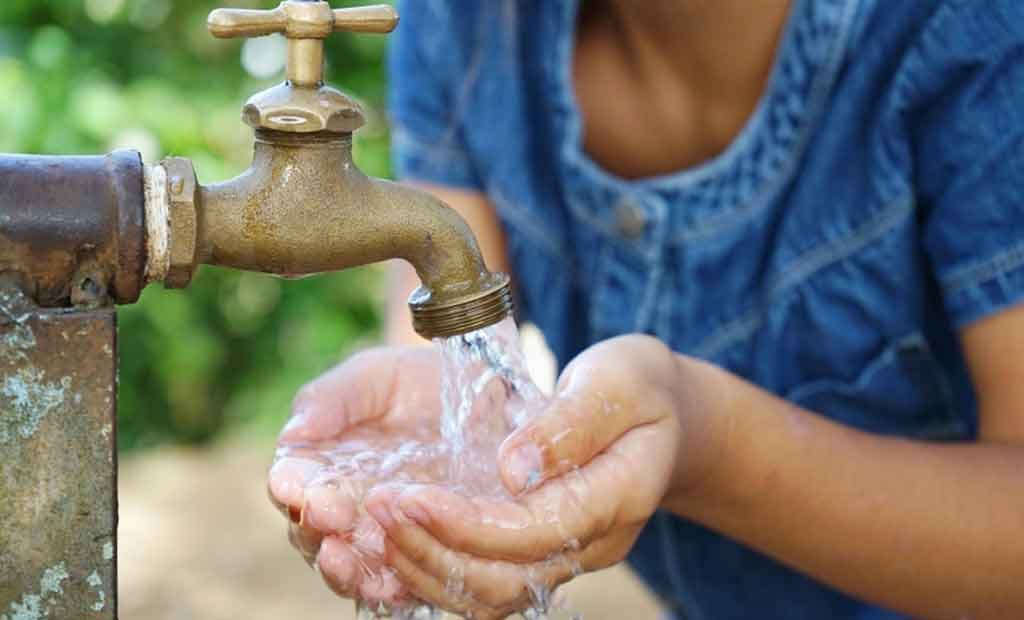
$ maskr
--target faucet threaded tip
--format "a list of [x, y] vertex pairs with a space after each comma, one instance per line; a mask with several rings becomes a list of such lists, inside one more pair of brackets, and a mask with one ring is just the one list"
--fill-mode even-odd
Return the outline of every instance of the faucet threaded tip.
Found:
[[438, 302], [428, 299], [421, 301], [415, 292], [409, 303], [412, 313], [414, 330], [425, 339], [440, 338], [464, 334], [484, 328], [499, 322], [512, 313], [513, 307], [510, 280], [506, 274], [492, 274], [494, 284], [479, 292]]

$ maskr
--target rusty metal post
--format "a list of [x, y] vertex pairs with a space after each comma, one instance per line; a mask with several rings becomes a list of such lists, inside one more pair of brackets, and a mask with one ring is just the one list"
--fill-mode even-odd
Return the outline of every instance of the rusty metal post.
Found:
[[139, 152], [117, 151], [105, 156], [56, 156], [0, 155], [0, 272], [19, 274], [21, 288], [42, 307], [93, 306], [136, 302], [145, 283], [144, 169]]
[[116, 618], [116, 350], [115, 311], [111, 308], [88, 311], [37, 308], [10, 280], [0, 277], [0, 620], [30, 620], [55, 619], [110, 620]]

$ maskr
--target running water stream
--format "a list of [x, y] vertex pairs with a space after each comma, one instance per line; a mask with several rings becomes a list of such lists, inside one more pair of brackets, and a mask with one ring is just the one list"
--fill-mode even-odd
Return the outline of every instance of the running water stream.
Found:
[[[338, 438], [324, 442], [281, 445], [275, 460], [296, 457], [319, 462], [319, 471], [307, 485], [306, 495], [320, 486], [350, 496], [358, 513], [349, 540], [368, 580], [383, 579], [391, 570], [380, 561], [383, 532], [363, 508], [363, 499], [375, 485], [383, 483], [434, 484], [468, 497], [512, 501], [502, 484], [497, 463], [498, 450], [506, 436], [541, 412], [548, 400], [530, 378], [519, 343], [518, 332], [511, 317], [497, 324], [468, 334], [434, 340], [440, 355], [440, 418], [420, 425], [410, 424], [397, 429], [351, 429]], [[387, 618], [440, 620], [444, 615], [431, 607], [419, 604], [390, 608], [374, 601], [364, 586], [357, 607], [360, 620]], [[550, 589], [524, 569], [532, 606], [521, 615], [529, 620], [575, 617], [567, 612], [555, 610]], [[461, 574], [450, 574], [445, 588], [453, 597], [472, 597], [473, 593], [464, 591]], [[291, 523], [293, 540], [303, 535], [299, 525]], [[316, 566], [314, 549], [306, 551], [307, 560]], [[548, 562], [568, 562], [560, 555]], [[566, 541], [566, 548], [573, 548], [573, 541]]]

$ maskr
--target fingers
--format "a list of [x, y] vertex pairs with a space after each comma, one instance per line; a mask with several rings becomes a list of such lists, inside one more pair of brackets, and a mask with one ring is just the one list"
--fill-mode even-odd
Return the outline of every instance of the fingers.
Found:
[[591, 372], [581, 363], [564, 378], [562, 389], [549, 407], [536, 418], [517, 430], [504, 441], [499, 451], [499, 467], [505, 488], [514, 495], [536, 487], [545, 481], [585, 465], [633, 428], [656, 421], [665, 415], [669, 405], [654, 391], [642, 395], [643, 407], [629, 404], [638, 400], [635, 394], [622, 397], [623, 390], [636, 391], [636, 386], [624, 387], [605, 377], [607, 373]]
[[322, 463], [308, 458], [292, 457], [286, 457], [275, 462], [268, 475], [268, 489], [272, 500], [276, 505], [289, 507], [300, 510], [303, 508], [305, 489], [308, 483], [315, 479], [324, 467]]
[[538, 561], [560, 551], [571, 541], [588, 542], [598, 533], [605, 530], [614, 516], [614, 506], [609, 502], [596, 503], [588, 508], [563, 482], [554, 481], [521, 502], [500, 502], [476, 499], [468, 500], [434, 487], [402, 495], [398, 500], [400, 512], [423, 527], [448, 547], [480, 557], [520, 562]]
[[482, 620], [496, 620], [507, 617], [496, 610], [480, 604], [452, 588], [448, 588], [448, 581], [443, 582], [418, 567], [416, 561], [405, 556], [393, 543], [389, 543], [387, 556], [389, 564], [394, 570], [401, 582], [415, 597], [464, 617]]
[[392, 568], [386, 567], [381, 564], [378, 564], [372, 568], [364, 567], [364, 576], [359, 586], [359, 596], [362, 600], [372, 602], [380, 602], [391, 604], [399, 601], [402, 597], [403, 587], [398, 577]]
[[347, 598], [361, 597], [363, 600], [391, 604], [398, 602], [407, 597], [407, 593], [393, 570], [383, 565], [380, 558], [364, 555], [341, 538], [332, 536], [324, 539], [317, 557], [317, 565], [324, 581], [330, 589], [340, 596]]
[[[436, 486], [409, 486], [391, 500], [392, 521], [407, 519], [417, 523], [447, 547], [479, 557], [520, 562], [539, 561], [563, 550], [567, 543], [578, 543], [582, 548], [616, 527], [632, 526], [644, 522], [657, 508], [672, 470], [677, 431], [670, 420], [632, 429], [610, 448], [583, 467], [551, 480], [539, 488], [512, 501], [468, 499]], [[367, 501], [367, 507], [377, 519], [382, 509], [373, 505], [382, 501], [375, 490]]]
[[319, 461], [303, 457], [285, 457], [276, 461], [268, 474], [268, 492], [271, 502], [287, 517], [295, 521], [301, 520], [304, 524], [318, 529], [325, 533], [340, 533], [351, 529], [357, 513], [356, 500], [362, 493], [361, 489], [353, 487], [353, 481], [338, 478], [330, 474], [330, 467]]
[[357, 515], [356, 496], [350, 490], [334, 484], [308, 486], [305, 490], [302, 512], [302, 519], [311, 527], [326, 533], [340, 534], [351, 530], [356, 523]]
[[[437, 486], [411, 486], [392, 498], [382, 498], [375, 490], [367, 500], [367, 509], [387, 530], [390, 523], [377, 505], [385, 504], [391, 512], [390, 521], [413, 521], [423, 527], [446, 546], [460, 551], [486, 558], [514, 561], [528, 561], [550, 555], [550, 549], [532, 548], [539, 540], [530, 534], [538, 527], [537, 516], [525, 506], [514, 502], [491, 501], [478, 498], [470, 499]], [[548, 543], [546, 538], [539, 544]]]
[[527, 608], [531, 603], [531, 594], [536, 591], [549, 591], [559, 584], [571, 578], [575, 572], [572, 563], [565, 561], [555, 561], [539, 566], [523, 566], [507, 563], [473, 558], [447, 550], [416, 524], [403, 524], [390, 532], [387, 544], [387, 560], [401, 581], [416, 597], [467, 617], [480, 618], [504, 618], [513, 612]]
[[314, 441], [333, 437], [342, 431], [363, 421], [383, 415], [387, 411], [397, 381], [402, 360], [412, 352], [393, 347], [368, 350], [356, 355], [304, 386], [298, 393], [293, 404], [293, 415], [283, 430], [280, 438], [281, 442]]
[[330, 589], [340, 596], [348, 598], [352, 598], [357, 595], [359, 586], [362, 581], [362, 576], [357, 558], [349, 545], [337, 537], [332, 536], [324, 539], [316, 560], [322, 577]]
[[635, 540], [640, 528], [628, 528], [600, 540], [581, 551], [570, 551], [543, 561], [524, 565], [492, 560], [485, 560], [447, 549], [417, 524], [406, 521], [391, 521], [386, 544], [388, 562], [412, 594], [436, 605], [474, 618], [485, 617], [504, 618], [510, 613], [532, 606], [545, 606], [555, 587], [586, 570], [597, 570], [621, 561]]
[[[450, 571], [439, 574], [435, 574], [436, 566], [429, 570], [422, 566], [422, 558], [408, 557], [397, 544], [389, 540], [388, 545], [387, 560], [401, 582], [417, 598], [464, 617], [484, 619], [503, 619], [516, 609], [526, 607], [529, 600], [524, 590], [516, 589], [507, 599], [493, 599], [493, 593], [488, 593], [486, 600], [463, 581], [464, 569], [453, 561]], [[499, 582], [503, 588], [512, 583], [510, 575], [505, 575]], [[493, 601], [498, 604], [490, 604], [484, 601]]]
[[289, 541], [300, 554], [309, 566], [314, 566], [323, 538], [322, 532], [303, 526], [302, 524], [290, 521], [288, 524], [288, 535]]

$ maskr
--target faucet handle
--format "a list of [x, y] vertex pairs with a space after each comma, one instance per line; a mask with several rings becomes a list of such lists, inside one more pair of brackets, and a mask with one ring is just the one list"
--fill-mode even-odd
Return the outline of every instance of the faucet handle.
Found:
[[323, 40], [333, 32], [389, 33], [398, 23], [398, 14], [390, 5], [379, 5], [334, 9], [326, 1], [286, 0], [274, 10], [216, 9], [208, 17], [208, 28], [212, 35], [219, 38], [256, 37], [279, 33], [289, 39], [288, 62], [288, 80], [294, 84], [302, 86], [316, 86], [323, 82]]
[[399, 18], [396, 10], [391, 5], [371, 5], [360, 7], [353, 7], [333, 10], [334, 18], [334, 33], [343, 31], [350, 32], [386, 34], [392, 32], [398, 24]]
[[288, 40], [287, 65], [287, 83], [256, 95], [247, 103], [243, 111], [243, 118], [253, 127], [300, 133], [324, 130], [342, 131], [351, 130], [362, 124], [362, 115], [355, 103], [340, 93], [323, 85], [323, 69], [324, 61], [323, 42], [332, 32], [389, 33], [398, 23], [398, 14], [389, 4], [333, 9], [326, 1], [304, 0], [285, 0], [274, 10], [216, 9], [208, 17], [208, 30], [217, 38], [255, 37], [282, 33]]

